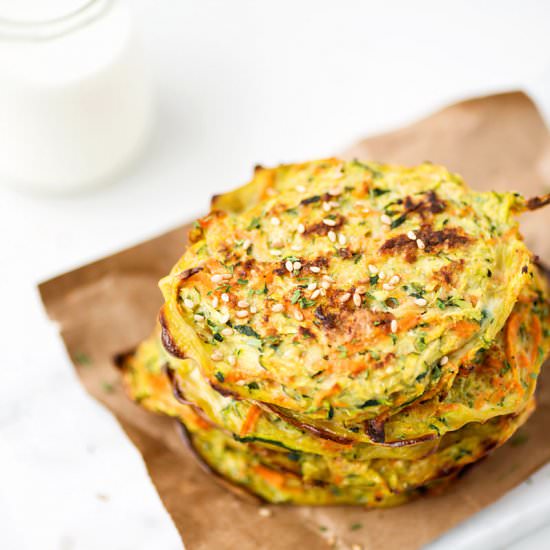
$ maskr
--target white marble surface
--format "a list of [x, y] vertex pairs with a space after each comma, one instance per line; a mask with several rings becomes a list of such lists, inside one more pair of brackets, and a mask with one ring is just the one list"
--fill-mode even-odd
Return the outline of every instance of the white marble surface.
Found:
[[[87, 396], [77, 382], [53, 326], [47, 322], [34, 287], [37, 282], [155, 234], [205, 210], [211, 194], [245, 181], [255, 163], [269, 164], [329, 155], [365, 135], [401, 125], [449, 102], [473, 94], [522, 87], [533, 92], [546, 112], [550, 112], [550, 4], [536, 0], [439, 2], [283, 0], [259, 2], [254, 0], [154, 2], [134, 0], [132, 4], [157, 92], [157, 125], [144, 157], [114, 185], [90, 193], [68, 197], [36, 197], [0, 187], [0, 307], [0, 330], [4, 346], [0, 392], [0, 518], [2, 549], [176, 549], [182, 546], [150, 483], [141, 459], [109, 414]], [[550, 468], [431, 547], [435, 550], [508, 548], [535, 550], [549, 547], [550, 527], [538, 529], [550, 515]]]

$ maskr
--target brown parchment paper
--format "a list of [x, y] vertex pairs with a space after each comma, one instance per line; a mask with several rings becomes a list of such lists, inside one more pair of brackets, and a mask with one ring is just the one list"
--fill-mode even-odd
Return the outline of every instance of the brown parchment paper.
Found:
[[[508, 444], [471, 471], [444, 495], [422, 499], [399, 508], [369, 511], [356, 507], [322, 508], [274, 506], [272, 517], [260, 517], [255, 504], [241, 500], [225, 489], [199, 467], [190, 453], [182, 444], [173, 421], [145, 412], [128, 400], [122, 390], [112, 357], [136, 346], [152, 329], [161, 300], [156, 281], [170, 269], [184, 249], [187, 227], [182, 227], [157, 238], [41, 284], [40, 291], [50, 317], [58, 323], [65, 344], [86, 389], [113, 413], [143, 456], [149, 473], [188, 550], [328, 548], [336, 540], [336, 548], [349, 549], [356, 542], [366, 550], [390, 549], [411, 550], [419, 548], [501, 496], [550, 459], [550, 441], [546, 434], [550, 422], [550, 386], [548, 378], [540, 382], [539, 407], [523, 430], [522, 444]], [[402, 130], [364, 140], [346, 152], [344, 156], [407, 164], [429, 160], [461, 173], [475, 189], [514, 189], [529, 195], [541, 193], [550, 182], [550, 135], [533, 103], [523, 93], [510, 93], [476, 99], [456, 104]], [[550, 213], [547, 209], [524, 217], [523, 230], [530, 247], [550, 264]]]

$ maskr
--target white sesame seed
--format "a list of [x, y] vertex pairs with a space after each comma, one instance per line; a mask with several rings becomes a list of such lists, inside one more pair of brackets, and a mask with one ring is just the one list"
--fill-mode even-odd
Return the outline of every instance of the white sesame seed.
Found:
[[382, 286], [383, 289], [389, 291], [394, 290], [395, 287], [389, 283], [384, 283]]
[[234, 366], [236, 364], [236, 360], [235, 356], [231, 355], [227, 357], [227, 362], [232, 366]]
[[324, 289], [328, 289], [330, 286], [330, 282], [326, 280], [323, 280], [320, 284], [320, 286]]
[[222, 278], [225, 280], [231, 279], [232, 275], [228, 273], [224, 273], [226, 274], [222, 274]]
[[296, 260], [293, 264], [293, 267], [295, 271], [299, 271], [300, 270], [302, 266], [301, 262], [297, 261]]
[[351, 293], [347, 292], [343, 294], [337, 299], [342, 303], [343, 303], [347, 302], [351, 297]]
[[239, 318], [243, 318], [248, 316], [249, 314], [250, 313], [246, 310], [239, 310], [236, 312], [236, 316]]
[[321, 270], [321, 268], [317, 266], [310, 266], [310, 271], [314, 273], [319, 273]]
[[361, 296], [357, 293], [354, 293], [353, 296], [353, 300], [354, 304], [358, 307], [361, 306], [362, 300]]
[[345, 245], [347, 241], [346, 235], [340, 234], [338, 238], [338, 241], [340, 245]]
[[426, 306], [427, 304], [427, 300], [423, 298], [416, 298], [414, 301], [415, 304], [419, 306]]
[[380, 271], [378, 275], [379, 279], [380, 280], [384, 280], [386, 276], [385, 272], [384, 271]]
[[219, 301], [217, 296], [214, 296], [212, 299], [212, 306], [215, 308], [217, 308], [219, 304]]
[[289, 260], [288, 259], [285, 263], [285, 267], [288, 272], [292, 273], [293, 269], [293, 263]]
[[378, 268], [375, 266], [371, 264], [368, 265], [369, 272], [373, 275], [377, 274], [378, 272]]
[[282, 255], [282, 251], [273, 249], [271, 249], [270, 252], [270, 254], [274, 256], [278, 256]]
[[222, 301], [227, 303], [228, 301], [229, 303], [229, 295], [226, 293], [222, 293], [221, 297]]
[[301, 234], [305, 232], [305, 227], [303, 223], [299, 223], [297, 227], [297, 232]]
[[390, 217], [386, 214], [382, 214], [380, 218], [381, 222], [387, 225], [391, 225], [392, 221]]
[[224, 313], [226, 314], [222, 314], [219, 320], [220, 323], [222, 324], [226, 324], [228, 321], [230, 317], [228, 313]]
[[399, 283], [401, 279], [399, 275], [394, 275], [390, 280], [389, 282], [390, 284], [395, 285]]
[[323, 210], [327, 212], [331, 210], [331, 204], [328, 202], [324, 202], [322, 206]]
[[391, 331], [392, 333], [396, 333], [397, 331], [397, 321], [394, 319], [393, 319], [390, 324]]
[[329, 195], [334, 196], [338, 196], [342, 193], [342, 189], [340, 188], [333, 188], [328, 191]]
[[275, 217], [273, 217], [270, 219], [270, 223], [275, 226], [276, 226], [280, 225], [280, 221], [279, 218]]
[[366, 293], [367, 292], [367, 288], [365, 286], [361, 285], [356, 288], [355, 293], [362, 295]]
[[321, 221], [323, 221], [323, 224], [328, 225], [326, 226], [332, 227], [336, 226], [337, 222], [334, 220], [329, 218], [325, 218]]
[[307, 285], [307, 290], [312, 291], [316, 289], [317, 285], [316, 281], [311, 283]]
[[314, 300], [315, 299], [320, 295], [321, 291], [320, 289], [317, 289], [313, 291], [310, 297], [310, 298]]
[[423, 249], [425, 248], [425, 244], [424, 243], [421, 239], [417, 239], [416, 242], [417, 246], [419, 249]]
[[251, 305], [249, 309], [250, 313], [254, 314], [257, 313], [257, 307], [255, 305]]
[[258, 512], [261, 517], [270, 517], [272, 514], [271, 510], [270, 510], [267, 508], [261, 507]]
[[194, 320], [199, 322], [204, 320], [204, 319], [203, 315], [197, 314], [194, 315]]
[[440, 365], [443, 366], [447, 364], [449, 360], [448, 356], [443, 356], [440, 361]]
[[327, 235], [330, 241], [332, 242], [336, 242], [336, 233], [334, 231], [330, 230]]
[[283, 305], [279, 303], [276, 303], [271, 306], [271, 310], [274, 312], [282, 312], [284, 308], [284, 306]]
[[244, 250], [248, 249], [251, 244], [251, 241], [248, 239], [247, 239], [243, 242], [242, 246]]
[[294, 251], [300, 251], [302, 250], [302, 246], [298, 244], [295, 244], [291, 246], [291, 249]]
[[220, 274], [215, 274], [210, 277], [212, 278], [210, 278], [213, 283], [218, 283], [222, 281], [223, 280], [223, 276]]
[[211, 359], [214, 361], [219, 361], [223, 359], [223, 355], [221, 351], [217, 350], [211, 354]]
[[414, 231], [408, 231], [407, 233], [407, 237], [411, 240], [416, 240], [416, 233], [415, 235]]
[[296, 191], [299, 191], [297, 192], [302, 193], [306, 191], [306, 187], [302, 185], [297, 185], [296, 187]]
[[296, 320], [301, 321], [303, 321], [304, 317], [302, 313], [298, 310], [295, 310], [294, 312], [294, 316]]
[[191, 309], [193, 309], [194, 305], [193, 301], [191, 299], [187, 298], [185, 298], [183, 302], [186, 308]]
[[233, 333], [233, 329], [229, 327], [227, 327], [223, 329], [222, 328], [221, 333], [222, 335], [228, 337], [226, 336], [231, 336]]
[[249, 307], [249, 303], [245, 300], [239, 300], [237, 304], [238, 307], [244, 309]]

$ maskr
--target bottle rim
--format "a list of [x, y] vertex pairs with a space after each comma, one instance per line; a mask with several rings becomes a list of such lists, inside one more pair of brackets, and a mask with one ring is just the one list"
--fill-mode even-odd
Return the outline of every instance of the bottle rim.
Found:
[[71, 33], [89, 25], [110, 10], [115, 0], [86, 0], [82, 5], [59, 16], [41, 20], [27, 21], [15, 19], [0, 17], [0, 41], [38, 41], [51, 40]]

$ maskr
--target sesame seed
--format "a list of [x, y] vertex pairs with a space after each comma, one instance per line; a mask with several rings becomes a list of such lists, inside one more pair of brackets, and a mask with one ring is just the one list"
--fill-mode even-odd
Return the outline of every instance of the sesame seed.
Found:
[[353, 301], [356, 306], [359, 307], [361, 306], [362, 300], [361, 296], [357, 293], [354, 293], [353, 296]]
[[246, 310], [239, 310], [236, 312], [236, 316], [239, 318], [243, 318], [248, 316], [249, 314], [250, 313]]
[[371, 264], [368, 265], [369, 272], [373, 275], [377, 274], [378, 272], [378, 268], [375, 266]]
[[229, 327], [227, 327], [223, 329], [222, 328], [221, 333], [222, 335], [228, 337], [226, 336], [231, 336], [233, 333], [233, 329]]
[[297, 244], [295, 244], [291, 246], [291, 249], [294, 251], [300, 251], [302, 250], [302, 246]]
[[338, 241], [340, 245], [345, 245], [347, 241], [346, 235], [340, 234], [338, 238]]
[[185, 298], [183, 302], [186, 308], [191, 309], [193, 309], [194, 305], [193, 301], [191, 299], [187, 298]]
[[415, 235], [414, 231], [408, 231], [407, 233], [407, 237], [411, 240], [416, 240], [416, 233]]
[[248, 249], [251, 244], [251, 241], [248, 239], [247, 239], [243, 242], [242, 246], [244, 250]]
[[331, 204], [328, 202], [324, 202], [322, 206], [323, 210], [327, 212], [331, 210]]
[[222, 301], [227, 303], [228, 301], [229, 303], [229, 295], [226, 293], [222, 293], [221, 297]]
[[296, 260], [293, 264], [293, 267], [295, 271], [299, 271], [300, 270], [302, 266], [301, 262], [297, 261]]
[[380, 218], [381, 222], [387, 225], [391, 225], [392, 221], [390, 217], [386, 214], [382, 214]]
[[302, 185], [297, 185], [296, 187], [296, 191], [300, 192], [301, 193], [305, 192], [306, 191], [306, 187]]
[[310, 298], [314, 300], [315, 299], [320, 295], [321, 291], [320, 289], [317, 289], [313, 291], [310, 297]]
[[283, 305], [279, 303], [276, 303], [271, 306], [271, 310], [274, 312], [282, 312], [284, 308], [284, 306]]
[[312, 291], [316, 289], [318, 283], [314, 282], [309, 284], [308, 283], [307, 290]]
[[197, 314], [194, 315], [194, 320], [199, 322], [204, 320], [204, 319], [203, 315]]
[[330, 241], [332, 242], [336, 242], [336, 233], [334, 231], [330, 230], [327, 235]]
[[241, 308], [247, 308], [249, 307], [249, 303], [245, 300], [239, 300], [237, 304], [238, 307]]
[[342, 193], [342, 189], [340, 188], [333, 188], [328, 191], [329, 195], [334, 196], [338, 196]]
[[334, 282], [334, 280], [330, 275], [326, 274], [325, 273], [322, 277], [323, 280], [331, 282]]
[[223, 280], [223, 276], [220, 274], [215, 274], [211, 276], [210, 280], [214, 283], [218, 283], [222, 281]]
[[380, 271], [378, 275], [379, 279], [380, 280], [384, 280], [386, 276], [385, 272], [381, 271]]
[[231, 279], [231, 274], [227, 273], [223, 274], [222, 273], [222, 278], [225, 280]]
[[347, 292], [343, 294], [337, 299], [342, 303], [343, 303], [347, 302], [350, 298], [351, 297], [351, 293]]
[[396, 333], [397, 331], [397, 322], [394, 318], [391, 322], [390, 327], [392, 333]]
[[289, 260], [288, 259], [285, 263], [285, 267], [288, 272], [292, 273], [293, 269], [293, 263]]
[[275, 217], [273, 217], [270, 219], [270, 223], [275, 226], [276, 226], [280, 225], [280, 221], [279, 218]]
[[320, 286], [324, 289], [328, 289], [330, 286], [330, 282], [326, 280], [323, 280], [320, 284]]
[[425, 244], [424, 243], [421, 239], [417, 239], [416, 242], [417, 246], [419, 249], [423, 249], [425, 248]]
[[214, 296], [212, 299], [212, 306], [215, 308], [217, 308], [219, 304], [219, 301], [217, 296]]
[[257, 307], [255, 305], [251, 305], [249, 309], [250, 313], [254, 313], [253, 314], [257, 313]]
[[296, 310], [295, 309], [294, 314], [295, 319], [299, 321], [303, 321], [304, 317], [302, 313], [298, 310]]
[[361, 285], [356, 288], [355, 293], [362, 295], [366, 293], [367, 292], [367, 288], [365, 286]]
[[399, 275], [394, 275], [390, 280], [389, 282], [390, 284], [395, 285], [399, 283], [401, 279]]
[[382, 286], [383, 289], [389, 291], [394, 290], [395, 286], [389, 283], [384, 283]]
[[223, 355], [221, 351], [217, 350], [216, 350], [210, 356], [213, 361], [219, 361], [223, 359]]
[[319, 273], [321, 270], [321, 268], [317, 266], [310, 266], [310, 271], [314, 273]]
[[226, 314], [222, 314], [219, 321], [220, 321], [221, 324], [226, 324], [228, 321], [230, 317], [229, 314], [225, 313]]
[[323, 224], [328, 225], [326, 226], [332, 227], [336, 226], [337, 222], [334, 220], [329, 218], [325, 218], [321, 221], [323, 221]]
[[297, 227], [297, 232], [301, 234], [305, 232], [305, 227], [303, 223], [299, 223]]
[[447, 364], [449, 360], [448, 356], [443, 356], [440, 361], [440, 365], [443, 366]]
[[270, 517], [272, 514], [271, 510], [270, 510], [267, 508], [261, 507], [258, 512], [261, 517]]
[[227, 357], [227, 361], [230, 365], [234, 366], [236, 364], [236, 360], [235, 356], [231, 355]]
[[426, 306], [427, 304], [427, 300], [423, 298], [416, 298], [414, 301], [415, 304], [419, 306]]
[[274, 256], [278, 256], [282, 255], [282, 251], [273, 249], [271, 249], [270, 252], [270, 254]]

